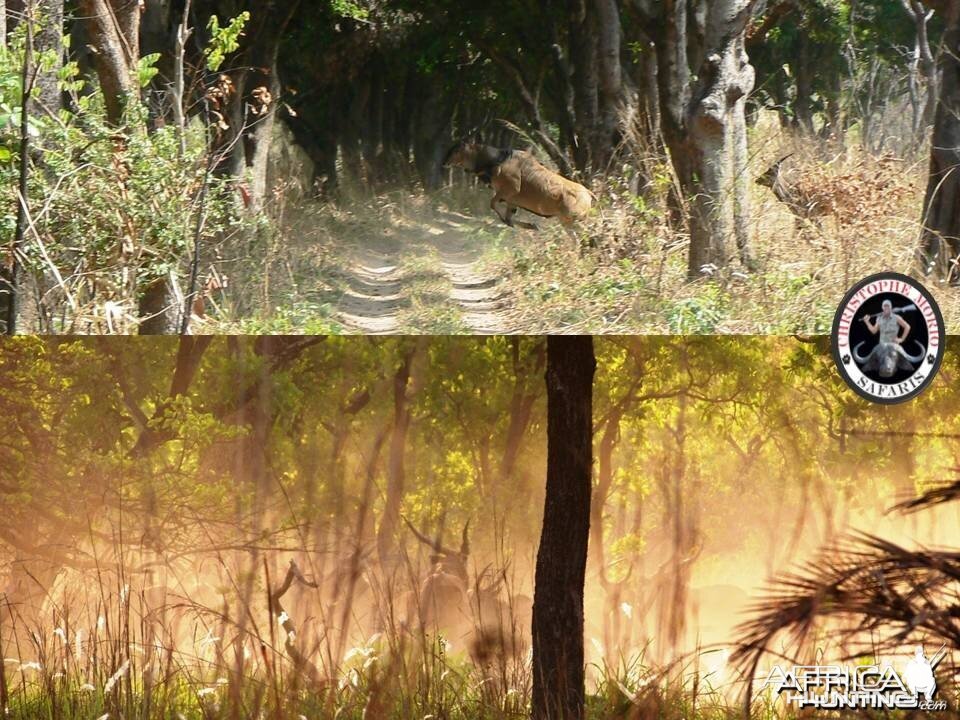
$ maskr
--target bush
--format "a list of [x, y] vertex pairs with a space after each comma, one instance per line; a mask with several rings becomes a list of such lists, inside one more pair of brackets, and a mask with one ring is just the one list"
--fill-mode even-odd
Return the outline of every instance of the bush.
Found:
[[[107, 123], [100, 89], [80, 79], [77, 64], [70, 63], [60, 71], [60, 84], [71, 100], [55, 118], [37, 108], [30, 120], [29, 215], [23, 246], [24, 292], [31, 294], [20, 301], [29, 313], [21, 331], [60, 332], [128, 332], [137, 330], [139, 296], [159, 278], [171, 278], [178, 286], [186, 276], [196, 234], [206, 259], [240, 226], [230, 185], [211, 174], [205, 124], [198, 120], [187, 127], [183, 151], [178, 130], [170, 126], [147, 130], [147, 109], [140, 103], [130, 103], [125, 129], [118, 130]], [[16, 207], [19, 175], [19, 120], [22, 101], [21, 76], [25, 42], [22, 23], [7, 49], [0, 50], [0, 191], [7, 207]], [[10, 246], [16, 227], [12, 212], [0, 222], [0, 243]], [[140, 74], [145, 82], [151, 74], [146, 66]], [[206, 198], [201, 202], [201, 187], [206, 183]]]

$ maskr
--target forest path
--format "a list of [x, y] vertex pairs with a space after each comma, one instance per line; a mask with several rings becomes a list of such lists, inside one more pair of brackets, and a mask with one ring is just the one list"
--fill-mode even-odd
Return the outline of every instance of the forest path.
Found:
[[490, 222], [449, 210], [425, 208], [389, 215], [374, 223], [368, 221], [359, 227], [342, 226], [345, 262], [341, 272], [341, 293], [335, 304], [335, 316], [348, 332], [368, 334], [442, 334], [459, 333], [482, 334], [508, 333], [513, 330], [510, 315], [511, 302], [504, 280], [487, 260], [492, 247], [492, 226]]

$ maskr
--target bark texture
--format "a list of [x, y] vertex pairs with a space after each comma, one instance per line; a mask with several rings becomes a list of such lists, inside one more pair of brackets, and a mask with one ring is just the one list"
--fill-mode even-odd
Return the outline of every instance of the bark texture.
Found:
[[137, 330], [139, 335], [174, 335], [179, 333], [181, 322], [181, 310], [176, 299], [177, 294], [173, 286], [172, 280], [169, 276], [156, 279], [147, 286], [139, 296], [138, 305], [138, 314], [141, 320]]
[[945, 30], [942, 41], [943, 47], [939, 55], [940, 86], [934, 121], [928, 179], [923, 208], [920, 246], [922, 268], [925, 273], [936, 271], [938, 275], [946, 276], [953, 282], [960, 280], [957, 270], [957, 258], [960, 253], [960, 159], [960, 0], [950, 0], [944, 9]]
[[289, 25], [300, 4], [299, 0], [289, 2], [271, 1], [261, 3], [245, 3], [246, 8], [231, 7], [228, 16], [233, 17], [243, 9], [249, 9], [251, 16], [245, 34], [245, 41], [235, 63], [239, 68], [231, 73], [235, 91], [227, 108], [229, 130], [221, 136], [217, 149], [223, 156], [217, 172], [239, 178], [249, 171], [248, 209], [255, 212], [261, 210], [270, 191], [267, 185], [267, 170], [270, 145], [282, 87], [278, 70], [278, 57], [280, 44]]
[[908, 87], [913, 112], [912, 125], [915, 142], [919, 143], [927, 128], [933, 123], [937, 96], [937, 80], [936, 63], [929, 42], [928, 24], [933, 15], [934, 10], [928, 10], [920, 0], [901, 0], [901, 4], [914, 25], [915, 43], [909, 67]]
[[443, 81], [439, 74], [435, 72], [417, 78], [417, 86], [422, 95], [422, 103], [417, 111], [414, 123], [413, 149], [416, 168], [426, 190], [433, 191], [442, 186], [444, 179], [442, 164], [445, 151], [450, 145], [450, 122], [453, 115], [454, 107], [444, 91]]
[[592, 383], [596, 364], [591, 337], [551, 336], [548, 340], [547, 372], [548, 434], [547, 482], [543, 526], [537, 558], [533, 618], [533, 675], [532, 716], [534, 720], [582, 720], [584, 716], [584, 693], [583, 600], [590, 520], [592, 447]]
[[662, 128], [678, 180], [687, 201], [690, 242], [688, 273], [692, 279], [726, 266], [731, 258], [728, 249], [731, 239], [736, 238], [743, 264], [751, 266], [747, 225], [747, 178], [745, 172], [745, 100], [754, 87], [755, 74], [745, 50], [745, 34], [756, 0], [718, 0], [697, 11], [682, 0], [659, 3], [638, 3], [648, 33], [655, 38]]
[[584, 174], [593, 168], [593, 147], [595, 143], [599, 118], [599, 78], [597, 25], [597, 17], [587, 6], [586, 0], [571, 0], [571, 14], [569, 34], [570, 52], [573, 68], [572, 77], [574, 92], [574, 111], [575, 115], [574, 156], [577, 169]]
[[408, 395], [412, 367], [418, 346], [414, 344], [405, 351], [393, 378], [393, 392], [394, 414], [388, 461], [386, 497], [384, 510], [377, 536], [378, 555], [382, 566], [386, 568], [394, 567], [397, 528], [399, 527], [401, 504], [405, 489], [405, 458], [407, 435], [411, 420], [411, 412]]
[[137, 91], [136, 71], [139, 58], [139, 37], [140, 3], [127, 0], [79, 0], [90, 43], [95, 49], [94, 63], [103, 94], [109, 122], [117, 126], [122, 124], [126, 100], [129, 96]]
[[38, 73], [36, 80], [37, 93], [35, 101], [40, 104], [40, 112], [56, 114], [62, 107], [58, 76], [59, 69], [62, 65], [64, 25], [64, 0], [38, 0], [39, 22], [36, 34], [36, 50], [38, 54], [49, 52], [58, 58], [53, 66]]
[[594, 0], [598, 39], [597, 43], [599, 84], [599, 115], [593, 149], [594, 169], [600, 172], [607, 172], [615, 149], [621, 137], [620, 124], [625, 110], [624, 103], [624, 80], [621, 61], [621, 38], [622, 34], [619, 9], [616, 0]]

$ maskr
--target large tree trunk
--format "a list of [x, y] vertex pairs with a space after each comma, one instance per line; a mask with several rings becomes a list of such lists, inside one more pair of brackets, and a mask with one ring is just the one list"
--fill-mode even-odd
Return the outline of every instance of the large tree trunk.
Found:
[[621, 60], [621, 30], [620, 13], [616, 0], [594, 0], [598, 41], [597, 47], [599, 70], [599, 120], [592, 153], [594, 157], [595, 171], [606, 172], [616, 146], [621, 136], [620, 124], [624, 109], [624, 87]]
[[37, 92], [35, 100], [40, 106], [40, 113], [49, 113], [56, 116], [62, 106], [58, 75], [62, 63], [64, 24], [64, 0], [39, 0], [38, 5], [40, 20], [36, 35], [36, 49], [38, 53], [52, 52], [58, 58], [53, 66], [45, 69], [37, 75], [36, 82]]
[[238, 94], [246, 110], [244, 121], [244, 150], [247, 166], [250, 170], [250, 207], [255, 212], [261, 210], [270, 190], [267, 186], [267, 169], [271, 142], [281, 88], [277, 65], [280, 43], [287, 28], [299, 4], [299, 0], [281, 3], [275, 2], [265, 3], [263, 10], [254, 10], [251, 16], [251, 37], [246, 59], [250, 69], [242, 76]]
[[442, 165], [444, 155], [450, 144], [450, 122], [452, 118], [454, 107], [451, 101], [446, 98], [442, 80], [436, 71], [422, 79], [420, 86], [422, 95], [422, 102], [419, 108], [415, 127], [414, 150], [415, 163], [425, 189], [429, 192], [442, 187], [444, 176]]
[[[692, 206], [688, 275], [692, 278], [699, 277], [706, 267], [722, 268], [728, 263], [727, 244], [735, 226], [731, 203], [736, 176], [734, 165], [736, 141], [735, 133], [745, 134], [745, 103], [741, 102], [753, 88], [754, 72], [744, 51], [744, 31], [749, 15], [749, 2], [739, 10], [741, 17], [738, 27], [732, 29], [728, 23], [731, 16], [736, 17], [738, 0], [712, 3], [708, 12], [706, 53], [694, 88], [688, 121], [696, 174], [691, 183]], [[741, 117], [737, 120], [734, 115], [739, 112]]]
[[532, 714], [533, 720], [582, 720], [584, 716], [584, 636], [583, 599], [590, 519], [592, 448], [592, 385], [596, 362], [591, 337], [549, 336], [546, 379], [548, 403], [547, 431], [548, 435], [547, 480], [543, 527], [537, 559], [533, 616], [533, 671]]
[[951, 0], [947, 6], [944, 19], [946, 26], [943, 37], [943, 47], [939, 55], [940, 86], [932, 137], [928, 181], [923, 207], [920, 245], [923, 270], [926, 274], [934, 270], [956, 283], [960, 278], [956, 263], [960, 250], [960, 148], [960, 0]]
[[571, 0], [570, 37], [570, 54], [573, 66], [573, 78], [575, 121], [574, 153], [576, 168], [582, 173], [587, 173], [595, 166], [591, 151], [596, 138], [599, 112], [599, 81], [597, 19], [595, 13], [588, 11], [585, 0]]
[[407, 435], [411, 419], [411, 412], [408, 401], [408, 387], [417, 346], [410, 346], [402, 355], [400, 364], [395, 373], [393, 383], [393, 394], [394, 414], [387, 471], [386, 501], [377, 537], [378, 556], [382, 567], [391, 568], [395, 566], [394, 548], [396, 547], [396, 534], [400, 519], [400, 510], [405, 488], [405, 459]]
[[108, 121], [116, 126], [121, 125], [127, 98], [137, 91], [136, 71], [139, 60], [139, 33], [140, 3], [126, 0], [80, 0], [80, 6], [90, 42], [96, 50], [94, 60], [106, 107]]
[[[745, 97], [753, 90], [754, 72], [745, 51], [744, 35], [755, 0], [721, 0], [708, 4], [702, 27], [695, 27], [701, 18], [690, 17], [686, 2], [664, 3], [659, 16], [647, 15], [646, 22], [657, 47], [658, 81], [664, 135], [680, 185], [688, 199], [690, 210], [688, 219], [690, 238], [688, 273], [692, 279], [727, 265], [729, 242], [738, 224], [734, 215], [735, 180], [738, 174], [736, 165], [743, 165], [743, 153], [736, 150], [746, 141], [741, 137], [745, 132]], [[739, 201], [742, 208], [747, 198], [742, 192]], [[743, 229], [743, 214], [741, 210], [739, 224]], [[739, 243], [746, 247], [742, 235]]]

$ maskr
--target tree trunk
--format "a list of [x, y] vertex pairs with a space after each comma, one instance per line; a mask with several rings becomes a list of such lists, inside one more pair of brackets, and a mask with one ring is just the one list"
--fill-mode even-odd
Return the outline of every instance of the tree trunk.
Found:
[[250, 170], [250, 210], [260, 212], [271, 189], [267, 187], [267, 173], [270, 147], [281, 88], [277, 65], [280, 43], [299, 4], [298, 0], [289, 3], [268, 3], [261, 13], [252, 13], [251, 20], [252, 32], [248, 51], [245, 56], [250, 69], [243, 75], [238, 93], [245, 106], [243, 143], [247, 166]]
[[155, 279], [140, 294], [138, 302], [138, 315], [141, 320], [137, 328], [138, 335], [177, 335], [180, 329], [182, 308], [176, 299], [178, 295], [173, 285], [173, 279], [170, 275]]
[[7, 21], [6, 0], [0, 0], [0, 48], [6, 48]]
[[62, 64], [64, 24], [64, 0], [39, 0], [38, 5], [40, 21], [36, 35], [36, 50], [38, 54], [50, 52], [56, 55], [57, 59], [53, 66], [38, 73], [35, 81], [37, 89], [35, 100], [40, 106], [39, 113], [49, 113], [56, 116], [62, 105], [58, 74]]
[[[734, 234], [741, 264], [747, 269], [753, 271], [757, 269], [753, 254], [750, 233], [752, 179], [749, 168], [749, 153], [747, 133], [747, 113], [746, 108], [749, 91], [745, 91], [734, 103], [731, 111], [730, 132], [729, 141], [732, 155], [733, 211]], [[754, 82], [753, 68], [747, 64], [744, 72], [748, 74], [747, 82], [752, 89]], [[740, 50], [744, 51], [742, 35], [740, 41]]]
[[[276, 117], [277, 99], [282, 89], [276, 70], [276, 51], [279, 47], [274, 47], [273, 65], [257, 67], [256, 62], [248, 80], [252, 93], [259, 97], [269, 97], [273, 99], [273, 103], [260, 105], [257, 116], [251, 116], [254, 107], [249, 98], [245, 104], [248, 109], [245, 125], [249, 128], [244, 134], [244, 141], [246, 162], [250, 172], [250, 198], [249, 209], [255, 213], [261, 212], [272, 189], [267, 186], [269, 155]], [[262, 89], [266, 89], [266, 93], [261, 95]]]
[[418, 172], [426, 190], [433, 191], [442, 186], [444, 177], [442, 165], [444, 154], [449, 146], [450, 123], [453, 113], [453, 106], [445, 96], [442, 79], [435, 71], [425, 78], [421, 78], [422, 101], [420, 105], [415, 126], [414, 155]]
[[[36, 0], [23, 4], [24, 16], [31, 18], [31, 66], [30, 73], [33, 90], [26, 108], [28, 114], [38, 118], [57, 117], [62, 105], [58, 74], [62, 66], [63, 44], [63, 0]], [[44, 314], [41, 302], [53, 280], [31, 267], [19, 267], [17, 272], [16, 329], [20, 332], [42, 331]], [[38, 59], [52, 53], [56, 58], [52, 65], [40, 64]], [[20, 245], [26, 239], [21, 236]], [[19, 221], [26, 223], [25, 217]]]
[[533, 615], [533, 671], [532, 720], [582, 720], [584, 716], [584, 636], [583, 599], [590, 519], [592, 448], [592, 384], [596, 364], [592, 338], [581, 336], [549, 336], [546, 379], [548, 403], [547, 479], [543, 526], [537, 558]]
[[534, 380], [543, 369], [545, 358], [545, 345], [539, 340], [526, 357], [521, 358], [520, 352], [521, 338], [511, 338], [514, 382], [510, 406], [510, 415], [499, 472], [500, 489], [509, 486], [522, 445], [523, 440], [530, 425], [533, 407], [539, 395]]
[[596, 171], [606, 172], [614, 151], [621, 137], [620, 123], [624, 108], [624, 88], [621, 61], [621, 28], [620, 13], [616, 0], [594, 0], [598, 41], [599, 89], [599, 120], [592, 153]]
[[[229, 130], [218, 139], [216, 151], [220, 157], [216, 169], [218, 175], [240, 179], [248, 172], [246, 208], [254, 213], [261, 210], [268, 194], [267, 173], [269, 154], [281, 87], [277, 65], [280, 44], [291, 21], [300, 4], [300, 0], [283, 3], [278, 0], [244, 4], [251, 14], [236, 62], [237, 69], [232, 72], [234, 92], [225, 108]], [[244, 8], [235, 6], [228, 10], [219, 8], [232, 17]]]
[[922, 268], [925, 274], [934, 270], [954, 282], [960, 280], [955, 259], [960, 253], [960, 150], [960, 0], [950, 0], [944, 19], [946, 26], [943, 37], [943, 48], [939, 54], [940, 84], [932, 137], [928, 182], [924, 200], [920, 243]]
[[794, 65], [796, 84], [796, 95], [793, 102], [794, 122], [802, 134], [813, 137], [815, 133], [813, 111], [813, 75], [815, 71], [810, 54], [810, 42], [808, 36], [808, 31], [802, 28], [799, 43], [799, 54]]
[[396, 545], [396, 532], [399, 525], [401, 505], [405, 488], [405, 462], [406, 442], [411, 416], [407, 395], [413, 361], [417, 350], [416, 346], [405, 350], [393, 381], [393, 394], [394, 414], [389, 453], [387, 473], [386, 501], [377, 537], [378, 553], [382, 568], [391, 568], [395, 566], [394, 549]]
[[[648, 16], [645, 21], [651, 36], [656, 38], [661, 120], [672, 163], [690, 207], [688, 221], [690, 240], [688, 275], [692, 279], [728, 265], [727, 245], [737, 225], [734, 215], [735, 180], [738, 176], [737, 165], [743, 165], [743, 153], [736, 150], [745, 140], [745, 98], [753, 90], [754, 72], [745, 51], [745, 32], [755, 0], [723, 0], [708, 4], [702, 28], [692, 27], [700, 19], [689, 17], [686, 2], [666, 3], [663, 16]], [[746, 202], [745, 192], [741, 191], [739, 203], [742, 209]], [[746, 238], [738, 236], [742, 245]]]
[[[563, 16], [562, 6], [566, 0], [541, 0], [541, 10], [550, 40], [552, 58], [554, 66], [553, 78], [556, 90], [548, 95], [555, 105], [559, 129], [559, 145], [565, 150], [576, 146], [576, 125], [574, 103], [573, 73], [561, 39], [557, 19]], [[572, 170], [567, 161], [568, 169], [562, 171], [565, 175]]]
[[603, 523], [605, 507], [614, 479], [613, 452], [620, 438], [620, 426], [624, 411], [624, 407], [616, 407], [610, 410], [598, 448], [598, 469], [596, 486], [593, 490], [591, 504], [590, 535], [591, 554], [595, 561], [601, 584], [607, 586]]
[[172, 119], [178, 129], [185, 127], [182, 117], [184, 92], [177, 80], [182, 79], [183, 64], [180, 60], [183, 54], [181, 27], [185, 30], [190, 26], [189, 8], [184, 5], [184, 0], [180, 1], [175, 13], [173, 0], [152, 0], [144, 4], [140, 28], [140, 38], [141, 52], [144, 56], [157, 53], [161, 55], [154, 66], [158, 72], [151, 82], [147, 95], [150, 99], [163, 97], [164, 101], [149, 103], [151, 129], [162, 127], [168, 119]]
[[126, 0], [80, 0], [80, 6], [90, 42], [96, 50], [94, 61], [104, 98], [108, 121], [115, 126], [121, 126], [127, 98], [137, 91], [136, 71], [139, 60], [139, 33], [140, 3]]
[[570, 53], [573, 66], [573, 78], [575, 121], [574, 154], [576, 168], [582, 173], [587, 173], [594, 166], [591, 150], [596, 138], [599, 110], [598, 42], [595, 14], [587, 11], [586, 0], [571, 0], [570, 37]]
[[[9, 270], [4, 268], [4, 283], [7, 287], [6, 302], [6, 334], [13, 335], [26, 328], [21, 328], [20, 324], [25, 320], [23, 310], [26, 306], [21, 261], [28, 219], [29, 201], [28, 183], [30, 168], [30, 157], [29, 110], [31, 102], [26, 101], [21, 104], [20, 112], [17, 207], [14, 237], [11, 249], [11, 258]], [[26, 2], [25, 9], [27, 28], [24, 55], [21, 67], [21, 93], [23, 98], [29, 98], [33, 89], [34, 57], [34, 40], [35, 6]]]
[[[901, 0], [901, 4], [914, 24], [915, 44], [910, 64], [909, 83], [909, 90], [913, 112], [913, 130], [915, 141], [918, 145], [926, 129], [934, 121], [937, 93], [937, 82], [936, 63], [929, 44], [928, 24], [933, 14], [933, 10], [928, 11], [920, 0]], [[921, 83], [926, 85], [926, 91], [921, 98]]]

